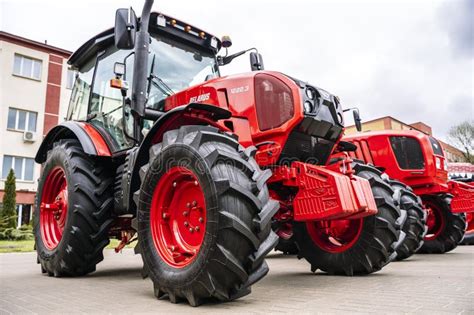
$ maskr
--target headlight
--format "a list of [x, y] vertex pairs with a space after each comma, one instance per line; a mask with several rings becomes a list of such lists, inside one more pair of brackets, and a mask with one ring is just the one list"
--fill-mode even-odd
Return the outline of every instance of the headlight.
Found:
[[305, 92], [308, 99], [313, 100], [315, 99], [316, 95], [316, 91], [312, 88], [308, 87], [307, 89], [306, 87], [306, 92]]
[[304, 104], [304, 109], [305, 113], [312, 113], [314, 109], [314, 108], [313, 104], [309, 101], [305, 101]]
[[437, 157], [435, 159], [436, 163], [436, 167], [437, 169], [441, 169], [441, 159]]
[[444, 168], [444, 170], [448, 171], [448, 164], [446, 159], [443, 160], [444, 164], [443, 162]]

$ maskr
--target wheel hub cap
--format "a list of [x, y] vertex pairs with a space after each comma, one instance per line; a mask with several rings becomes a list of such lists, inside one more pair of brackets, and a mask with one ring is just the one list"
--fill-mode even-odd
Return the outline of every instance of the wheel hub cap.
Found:
[[201, 186], [193, 172], [187, 168], [183, 167], [173, 167], [164, 174], [159, 181], [154, 191], [150, 213], [150, 217], [151, 231], [155, 247], [163, 260], [171, 266], [177, 268], [181, 268], [187, 266], [194, 260], [203, 242], [206, 229], [206, 210], [205, 197]]
[[445, 222], [444, 217], [442, 211], [439, 206], [435, 204], [427, 201], [425, 205], [427, 213], [427, 222], [428, 230], [426, 235], [424, 239], [428, 241], [436, 239], [440, 235], [444, 229], [446, 223]]
[[363, 224], [363, 219], [355, 219], [353, 220], [340, 220], [318, 221], [307, 222], [306, 224], [308, 233], [315, 244], [324, 250], [333, 253], [340, 253], [345, 251], [352, 247], [356, 242], [358, 240], [362, 230]]

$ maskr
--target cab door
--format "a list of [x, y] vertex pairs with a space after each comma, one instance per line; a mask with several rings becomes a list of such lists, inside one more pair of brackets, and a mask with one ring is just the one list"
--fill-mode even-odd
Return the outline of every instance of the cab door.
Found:
[[88, 122], [94, 126], [104, 137], [113, 153], [130, 148], [134, 143], [127, 132], [126, 127], [132, 118], [128, 111], [124, 111], [124, 99], [120, 89], [110, 87], [110, 80], [115, 78], [114, 69], [115, 62], [123, 63], [126, 57], [130, 54], [131, 50], [117, 50], [113, 45], [107, 49], [98, 55], [92, 83], [92, 88], [88, 110]]

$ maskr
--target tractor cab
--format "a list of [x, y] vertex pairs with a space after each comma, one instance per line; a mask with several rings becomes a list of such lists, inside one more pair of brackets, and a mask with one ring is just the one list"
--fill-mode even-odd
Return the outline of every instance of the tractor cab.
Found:
[[[134, 133], [134, 118], [132, 114], [132, 91], [134, 72], [135, 53], [133, 49], [118, 49], [114, 43], [114, 28], [101, 33], [84, 44], [71, 56], [69, 63], [78, 70], [67, 116], [67, 120], [88, 121], [104, 135], [113, 152], [121, 151], [134, 145], [137, 139]], [[219, 70], [216, 55], [221, 46], [221, 41], [214, 36], [185, 23], [159, 13], [155, 12], [150, 14], [150, 40], [146, 72], [146, 86], [145, 91], [146, 103], [145, 112], [152, 113], [143, 123], [142, 130], [148, 130], [159, 113], [165, 111], [164, 104], [166, 98], [191, 86], [219, 77]]]

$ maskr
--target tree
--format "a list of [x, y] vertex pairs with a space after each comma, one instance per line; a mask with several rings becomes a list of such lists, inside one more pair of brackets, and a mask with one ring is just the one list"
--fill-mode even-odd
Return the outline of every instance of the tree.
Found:
[[2, 202], [3, 203], [3, 207], [1, 215], [1, 218], [4, 224], [2, 224], [1, 228], [16, 228], [16, 181], [15, 174], [12, 168], [9, 173], [5, 182], [5, 190]]
[[452, 143], [456, 146], [461, 149], [462, 147], [463, 154], [465, 161], [470, 163], [474, 163], [474, 121], [464, 121], [458, 125], [454, 126], [449, 130], [448, 137]]

